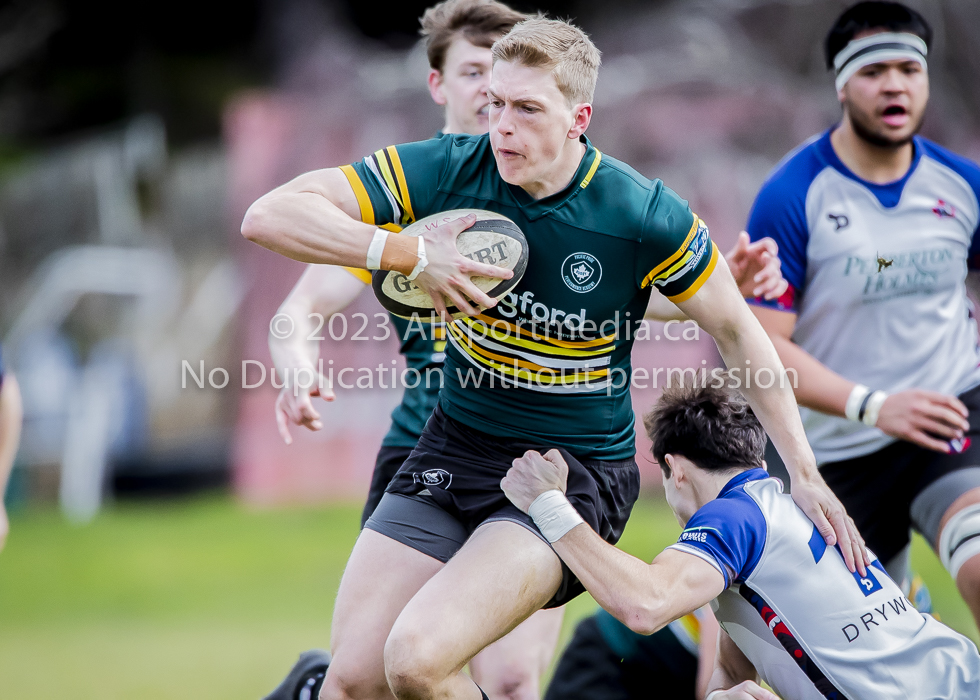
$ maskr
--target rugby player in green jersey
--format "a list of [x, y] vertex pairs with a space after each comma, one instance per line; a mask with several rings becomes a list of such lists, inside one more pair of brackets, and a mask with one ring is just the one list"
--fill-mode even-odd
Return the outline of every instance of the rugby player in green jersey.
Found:
[[[671, 190], [596, 150], [586, 138], [600, 55], [586, 35], [566, 22], [533, 18], [494, 44], [488, 137], [452, 136], [382, 149], [360, 163], [306, 174], [260, 198], [246, 213], [242, 235], [268, 248], [303, 261], [395, 270], [413, 278], [444, 311], [447, 300], [471, 315], [450, 324], [444, 388], [415, 450], [397, 474], [358, 539], [342, 579], [333, 620], [333, 658], [320, 698], [481, 698], [483, 692], [461, 671], [470, 658], [542, 607], [560, 605], [583, 590], [527, 516], [507, 501], [498, 484], [513, 459], [530, 449], [557, 445], [571, 468], [567, 496], [583, 519], [609, 542], [617, 541], [639, 490], [628, 388], [633, 330], [646, 308], [652, 284], [713, 336], [728, 366], [784, 374], [774, 349], [742, 299], [705, 226]], [[854, 525], [820, 478], [804, 437], [790, 386], [780, 382], [768, 390], [746, 381], [743, 390], [791, 471], [794, 497], [830, 543], [839, 542], [849, 566], [864, 570], [866, 557]], [[377, 228], [384, 223], [405, 224], [435, 212], [467, 207], [495, 210], [513, 219], [528, 236], [530, 260], [521, 284], [498, 305], [475, 287], [470, 276], [510, 277], [510, 271], [464, 258], [455, 249], [455, 235], [474, 222], [472, 217], [451, 221], [425, 233], [423, 248], [416, 239]]]
[[[430, 67], [428, 86], [434, 102], [444, 107], [445, 123], [441, 133], [484, 134], [488, 127], [487, 91], [491, 66], [490, 46], [526, 16], [495, 0], [447, 0], [428, 9], [420, 20]], [[278, 311], [293, 319], [293, 332], [285, 338], [270, 333], [269, 346], [274, 363], [285, 384], [276, 401], [275, 414], [280, 434], [291, 445], [290, 424], [316, 431], [323, 427], [321, 416], [314, 406], [312, 395], [334, 402], [334, 391], [318, 374], [319, 342], [306, 340], [317, 334], [316, 315], [328, 319], [351, 304], [371, 282], [370, 273], [362, 269], [310, 264]], [[393, 475], [409, 455], [437, 401], [446, 341], [444, 327], [428, 328], [391, 315], [384, 322], [398, 341], [407, 366], [428, 377], [427, 370], [438, 369], [435, 381], [421, 381], [416, 387], [406, 388], [379, 450], [361, 520], [362, 526], [375, 509]], [[553, 657], [562, 622], [562, 608], [540, 612], [470, 661], [470, 673], [493, 700], [533, 700], [540, 697], [540, 681]], [[288, 675], [265, 700], [293, 700], [305, 696], [315, 698], [331, 658], [324, 651], [311, 650], [304, 653]], [[774, 242], [748, 244], [746, 237], [740, 250], [747, 277], [758, 271], [762, 288], [776, 288], [781, 282]]]
[[[492, 44], [525, 16], [494, 0], [447, 0], [427, 10], [421, 21], [430, 67], [428, 83], [433, 100], [445, 108], [444, 134], [484, 134], [488, 127], [486, 90], [489, 84]], [[307, 340], [316, 335], [319, 323], [346, 308], [372, 281], [367, 270], [326, 265], [310, 265], [278, 310], [293, 319], [292, 333], [287, 337], [269, 333], [270, 353], [284, 383], [276, 402], [275, 415], [280, 433], [287, 444], [291, 444], [290, 424], [318, 431], [324, 423], [311, 398], [318, 395], [331, 403], [336, 397], [323, 378], [318, 378], [319, 342]], [[563, 607], [536, 613], [507, 636], [479, 653], [469, 664], [472, 677], [492, 700], [534, 700], [540, 696], [540, 680], [552, 659], [562, 623]], [[361, 522], [362, 526], [373, 512], [395, 472], [408, 457], [437, 402], [440, 380], [405, 388], [402, 400], [391, 415], [392, 423], [378, 453]], [[780, 274], [777, 246], [771, 239], [750, 243], [744, 233], [726, 257], [744, 296], [778, 298], [787, 284]], [[384, 322], [397, 337], [407, 365], [426, 377], [429, 370], [442, 367], [446, 343], [444, 326], [431, 330], [392, 315]], [[303, 653], [286, 678], [265, 700], [293, 699], [303, 692], [313, 698], [318, 693], [330, 659], [325, 651], [311, 650]], [[675, 305], [655, 290], [647, 307], [646, 318], [661, 320], [684, 318]]]

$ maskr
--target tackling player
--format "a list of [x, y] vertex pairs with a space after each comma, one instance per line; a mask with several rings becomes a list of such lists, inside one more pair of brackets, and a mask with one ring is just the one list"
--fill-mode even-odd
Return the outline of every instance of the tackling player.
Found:
[[[656, 679], [656, 696], [675, 700], [704, 700], [711, 675], [717, 644], [717, 622], [707, 605], [672, 621], [651, 636], [635, 632], [602, 608], [579, 623], [572, 638], [559, 659], [543, 700], [646, 700], [651, 697], [651, 679]], [[917, 612], [932, 614], [930, 593], [919, 575], [913, 574], [909, 577], [908, 594], [904, 582], [898, 585]]]
[[[500, 485], [514, 504], [529, 513], [559, 555], [602, 606], [637, 633], [648, 634], [710, 602], [722, 630], [706, 700], [779, 700], [757, 684], [759, 675], [786, 700], [894, 700], [980, 697], [980, 655], [971, 641], [914, 608], [875, 558], [864, 575], [849, 572], [838, 549], [828, 547], [816, 528], [764, 468], [765, 432], [744, 400], [710, 386], [666, 391], [645, 421], [655, 459], [661, 466], [667, 501], [684, 530], [677, 541], [648, 564], [608, 544], [584, 522], [564, 494], [569, 473], [563, 451], [529, 452], [517, 460]], [[655, 693], [659, 678], [649, 677], [650, 695]]]
[[0, 350], [0, 552], [4, 547], [9, 530], [9, 523], [5, 507], [4, 496], [17, 451], [21, 432], [23, 411], [19, 386], [14, 376], [4, 371], [2, 352]]
[[[415, 450], [395, 476], [355, 545], [339, 589], [332, 639], [335, 652], [320, 698], [417, 697], [480, 698], [482, 691], [460, 671], [470, 658], [542, 607], [559, 606], [583, 590], [527, 517], [507, 502], [498, 481], [515, 457], [536, 446], [559, 445], [566, 448], [572, 471], [570, 495], [587, 521], [610, 541], [617, 541], [639, 490], [628, 385], [633, 325], [643, 316], [653, 284], [715, 338], [728, 366], [784, 374], [774, 350], [749, 311], [702, 223], [671, 190], [596, 150], [586, 136], [600, 55], [586, 35], [566, 22], [533, 18], [494, 44], [490, 89], [490, 134], [483, 137], [452, 136], [382, 149], [355, 164], [306, 174], [260, 198], [247, 212], [241, 231], [248, 239], [299, 260], [399, 271], [429, 294], [441, 313], [448, 301], [472, 315], [450, 323], [444, 388]], [[788, 386], [765, 389], [745, 387], [794, 477], [793, 497], [805, 506], [829, 542], [839, 541], [848, 561], [864, 569], [864, 551], [851, 521], [818, 476]], [[507, 279], [511, 272], [460, 256], [454, 238], [474, 220], [470, 217], [442, 224], [417, 239], [378, 229], [380, 223], [402, 224], [447, 209], [480, 207], [501, 212], [521, 226], [530, 246], [528, 267], [518, 289], [497, 305], [470, 282], [475, 274]], [[469, 300], [488, 309], [480, 314]]]
[[980, 250], [980, 167], [917, 135], [929, 101], [928, 55], [932, 32], [919, 13], [895, 2], [863, 2], [842, 13], [824, 42], [827, 64], [834, 72], [843, 114], [841, 123], [803, 145], [780, 164], [760, 191], [748, 222], [752, 237], [775, 237], [791, 289], [777, 302], [758, 301], [753, 308], [787, 366], [799, 372], [798, 396], [805, 428], [824, 477], [855, 518], [864, 537], [897, 581], [906, 567], [911, 526], [923, 534], [937, 552], [978, 621], [980, 615], [980, 447], [975, 443], [980, 425], [980, 355], [977, 331], [965, 285]]

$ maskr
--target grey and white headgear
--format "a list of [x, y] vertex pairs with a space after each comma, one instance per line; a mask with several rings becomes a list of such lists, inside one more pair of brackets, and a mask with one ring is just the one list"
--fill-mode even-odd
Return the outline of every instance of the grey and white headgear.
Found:
[[834, 58], [835, 80], [836, 89], [840, 91], [849, 79], [861, 68], [879, 62], [900, 59], [916, 61], [922, 66], [923, 70], [927, 70], [927, 60], [928, 48], [924, 40], [918, 36], [910, 33], [900, 33], [884, 32], [853, 40], [846, 45]]

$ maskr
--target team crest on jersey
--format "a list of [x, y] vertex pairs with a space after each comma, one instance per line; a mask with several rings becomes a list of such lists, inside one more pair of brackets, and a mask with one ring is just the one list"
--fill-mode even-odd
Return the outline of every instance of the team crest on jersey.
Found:
[[448, 489], [451, 484], [452, 478], [452, 474], [442, 469], [432, 469], [419, 473], [413, 473], [413, 481], [417, 484], [427, 487], [436, 487], [444, 489]]
[[956, 211], [952, 204], [948, 203], [941, 199], [938, 199], [937, 206], [932, 209], [935, 214], [941, 218], [952, 218], [956, 216]]
[[602, 277], [602, 268], [597, 258], [588, 253], [580, 252], [568, 256], [562, 264], [561, 272], [562, 278], [568, 288], [576, 292], [581, 293], [589, 292], [597, 286]]

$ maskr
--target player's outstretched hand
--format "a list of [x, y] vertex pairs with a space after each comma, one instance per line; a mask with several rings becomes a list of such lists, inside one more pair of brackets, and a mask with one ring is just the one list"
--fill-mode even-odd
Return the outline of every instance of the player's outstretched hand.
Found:
[[726, 690], [709, 694], [710, 700], [780, 700], [780, 698], [771, 692], [763, 688], [753, 681], [748, 680]]
[[792, 480], [791, 494], [795, 502], [815, 525], [827, 544], [831, 546], [838, 544], [847, 567], [852, 573], [857, 571], [863, 576], [867, 576], [867, 567], [871, 561], [862, 538], [853, 520], [846, 512], [840, 501], [822, 479], [818, 476], [813, 480]]
[[781, 263], [778, 257], [778, 245], [772, 238], [766, 237], [752, 244], [747, 232], [741, 231], [735, 246], [725, 257], [729, 267], [743, 297], [750, 298], [762, 297], [768, 300], [776, 299], [786, 292], [788, 283], [781, 274]]
[[544, 492], [557, 489], [564, 492], [566, 488], [568, 470], [568, 466], [558, 450], [553, 449], [542, 455], [536, 451], [527, 451], [523, 456], [516, 459], [501, 482], [501, 488], [511, 502], [526, 513], [535, 499]]
[[336, 398], [332, 389], [319, 373], [313, 373], [318, 382], [309, 388], [298, 384], [284, 386], [280, 391], [275, 404], [275, 412], [278, 429], [281, 436], [288, 446], [293, 442], [289, 429], [290, 423], [307, 428], [312, 431], [319, 431], [323, 426], [320, 415], [313, 406], [312, 397], [319, 396], [326, 401], [331, 402]]
[[448, 321], [447, 302], [471, 316], [480, 312], [471, 302], [486, 308], [494, 307], [497, 302], [479, 289], [470, 278], [474, 276], [483, 276], [500, 279], [511, 279], [513, 271], [471, 260], [461, 255], [456, 248], [456, 240], [460, 232], [471, 227], [477, 220], [475, 215], [470, 215], [441, 224], [428, 231], [424, 235], [428, 264], [415, 280], [416, 284], [432, 298], [436, 314]]
[[887, 434], [913, 443], [925, 448], [943, 453], [950, 453], [949, 440], [960, 439], [969, 428], [967, 408], [958, 398], [931, 391], [912, 389], [889, 395], [881, 407], [876, 426]]

